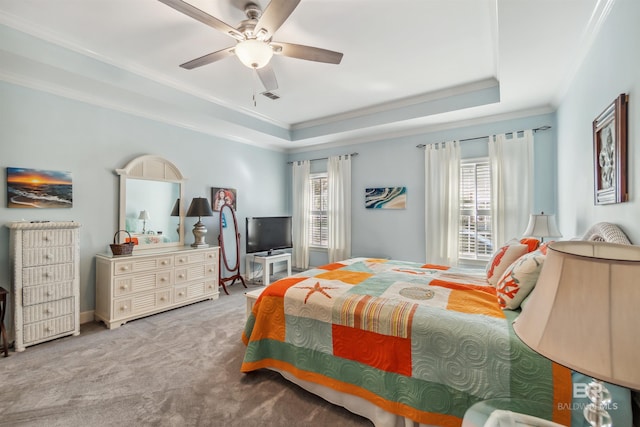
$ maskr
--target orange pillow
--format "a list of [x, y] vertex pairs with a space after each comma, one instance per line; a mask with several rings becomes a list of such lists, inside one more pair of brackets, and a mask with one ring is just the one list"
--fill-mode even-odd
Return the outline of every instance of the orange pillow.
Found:
[[540, 246], [540, 242], [538, 239], [532, 238], [522, 238], [520, 241], [521, 244], [524, 244], [528, 246], [528, 252], [531, 252], [535, 250]]

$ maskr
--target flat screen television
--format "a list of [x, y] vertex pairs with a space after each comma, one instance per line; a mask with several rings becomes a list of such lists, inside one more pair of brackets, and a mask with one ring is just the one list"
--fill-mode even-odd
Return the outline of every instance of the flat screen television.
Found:
[[246, 253], [266, 252], [270, 256], [274, 250], [292, 248], [292, 218], [289, 216], [281, 216], [277, 217], [246, 217]]

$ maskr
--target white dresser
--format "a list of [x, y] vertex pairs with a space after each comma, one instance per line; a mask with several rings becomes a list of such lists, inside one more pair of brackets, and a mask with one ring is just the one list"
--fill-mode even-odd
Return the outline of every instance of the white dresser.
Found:
[[114, 256], [107, 254], [96, 254], [96, 303], [95, 318], [103, 322], [111, 329], [116, 328], [128, 321], [207, 299], [217, 299], [219, 294], [218, 286], [219, 248], [215, 247], [196, 249], [186, 246], [172, 249], [141, 251], [127, 256]]
[[80, 334], [79, 309], [79, 224], [74, 222], [15, 222], [6, 225], [10, 230], [10, 248], [12, 267], [13, 299], [13, 319], [16, 351], [24, 351], [25, 347], [67, 335], [76, 335]]

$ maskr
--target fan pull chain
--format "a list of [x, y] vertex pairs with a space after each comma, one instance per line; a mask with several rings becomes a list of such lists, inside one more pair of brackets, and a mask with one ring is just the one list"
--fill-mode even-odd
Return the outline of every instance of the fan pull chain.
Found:
[[254, 107], [257, 107], [257, 101], [256, 92], [257, 94], [256, 86], [258, 78], [257, 69], [254, 68], [253, 77], [252, 87], [253, 91], [253, 103]]

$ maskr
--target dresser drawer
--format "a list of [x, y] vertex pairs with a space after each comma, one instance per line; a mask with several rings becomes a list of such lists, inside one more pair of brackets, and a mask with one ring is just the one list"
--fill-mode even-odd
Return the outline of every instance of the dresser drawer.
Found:
[[113, 295], [117, 297], [144, 291], [150, 291], [160, 287], [171, 286], [173, 270], [166, 270], [155, 273], [142, 274], [117, 277], [114, 281]]
[[127, 298], [120, 298], [113, 301], [113, 319], [120, 319], [141, 314], [146, 314], [155, 311], [155, 310], [172, 304], [171, 289], [139, 295], [133, 295]]
[[74, 248], [71, 246], [54, 246], [50, 247], [29, 249], [23, 249], [23, 266], [26, 267], [66, 263], [72, 263], [74, 260]]
[[73, 314], [69, 314], [63, 316], [39, 322], [33, 323], [28, 325], [24, 325], [23, 332], [25, 344], [42, 340], [57, 335], [73, 331], [76, 327]]
[[45, 229], [43, 230], [24, 230], [22, 237], [22, 245], [24, 249], [56, 246], [73, 246], [74, 242], [74, 229]]
[[23, 311], [23, 321], [25, 325], [54, 318], [73, 313], [75, 300], [71, 297], [46, 303], [42, 303], [34, 305], [26, 306]]
[[186, 265], [198, 263], [211, 262], [217, 262], [217, 250], [209, 250], [193, 253], [182, 253], [175, 256], [175, 265], [178, 267], [182, 265]]
[[22, 268], [22, 284], [24, 287], [35, 286], [42, 284], [52, 283], [66, 281], [74, 279], [74, 264], [70, 263], [58, 264], [43, 266]]
[[174, 301], [177, 303], [189, 300], [207, 295], [212, 295], [216, 293], [217, 284], [215, 280], [210, 281], [200, 282], [183, 286], [177, 286], [174, 290]]
[[68, 281], [66, 282], [36, 286], [32, 286], [22, 289], [23, 302], [23, 306], [26, 306], [46, 302], [53, 301], [69, 297], [74, 296], [74, 281]]
[[162, 257], [147, 258], [139, 259], [129, 258], [117, 261], [114, 264], [114, 275], [128, 274], [159, 269], [160, 268], [169, 268], [173, 266], [174, 256], [164, 256]]

